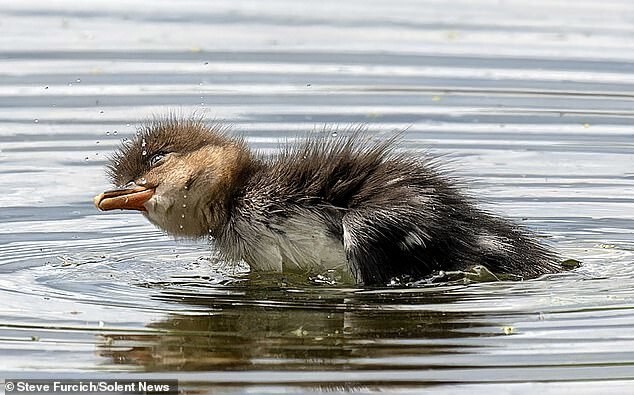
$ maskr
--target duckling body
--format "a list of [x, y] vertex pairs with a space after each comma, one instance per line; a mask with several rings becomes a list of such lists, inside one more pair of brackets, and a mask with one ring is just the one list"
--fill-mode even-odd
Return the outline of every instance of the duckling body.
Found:
[[335, 269], [346, 273], [360, 284], [385, 284], [398, 275], [420, 278], [441, 270], [462, 270], [474, 265], [483, 265], [493, 272], [519, 275], [527, 278], [558, 271], [553, 255], [536, 241], [531, 234], [511, 222], [492, 215], [478, 208], [433, 161], [418, 158], [408, 153], [395, 153], [395, 139], [376, 143], [355, 132], [348, 137], [316, 137], [288, 147], [276, 156], [266, 157], [252, 154], [242, 141], [229, 138], [218, 126], [209, 127], [197, 121], [166, 120], [148, 125], [130, 145], [124, 147], [114, 156], [109, 168], [113, 183], [127, 187], [99, 195], [94, 202], [101, 209], [123, 208], [140, 210], [151, 222], [175, 236], [194, 237], [213, 236], [218, 249], [230, 260], [245, 260], [255, 271], [319, 271]]

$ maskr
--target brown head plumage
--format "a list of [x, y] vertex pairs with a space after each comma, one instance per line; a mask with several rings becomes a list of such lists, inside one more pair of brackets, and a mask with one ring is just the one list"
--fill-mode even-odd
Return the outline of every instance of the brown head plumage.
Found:
[[122, 209], [134, 209], [144, 212], [149, 220], [173, 235], [189, 237], [201, 237], [207, 235], [210, 228], [221, 226], [226, 216], [225, 207], [243, 172], [250, 167], [251, 155], [240, 139], [232, 139], [226, 136], [227, 128], [219, 124], [207, 125], [199, 119], [180, 120], [173, 117], [148, 122], [138, 130], [134, 139], [125, 143], [113, 155], [107, 167], [107, 173], [117, 189], [105, 192], [95, 198], [95, 203], [101, 210]]

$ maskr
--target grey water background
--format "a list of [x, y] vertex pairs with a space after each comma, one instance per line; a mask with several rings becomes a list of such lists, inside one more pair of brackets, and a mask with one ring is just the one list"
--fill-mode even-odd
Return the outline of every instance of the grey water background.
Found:
[[[634, 4], [628, 1], [297, 1], [0, 2], [0, 377], [134, 377], [179, 379], [187, 393], [288, 393], [353, 391], [359, 393], [631, 393], [634, 383], [634, 49]], [[499, 282], [371, 289], [331, 286], [220, 269], [207, 242], [173, 241], [134, 213], [99, 213], [92, 207], [91, 197], [108, 187], [103, 169], [108, 153], [134, 132], [140, 120], [170, 111], [227, 121], [256, 149], [274, 151], [281, 141], [327, 125], [365, 124], [376, 138], [406, 128], [402, 148], [446, 156], [456, 175], [464, 178], [486, 207], [521, 222], [541, 235], [566, 258], [580, 259], [584, 266], [567, 273], [524, 282]]]

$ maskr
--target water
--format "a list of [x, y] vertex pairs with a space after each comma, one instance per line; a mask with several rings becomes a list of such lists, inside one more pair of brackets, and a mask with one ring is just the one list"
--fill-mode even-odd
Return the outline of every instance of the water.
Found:
[[[411, 393], [628, 393], [634, 384], [634, 133], [632, 129], [634, 90], [633, 6], [627, 1], [573, 2], [465, 1], [452, 2], [285, 2], [223, 2], [127, 3], [32, 2], [0, 5], [0, 186], [0, 377], [139, 377], [179, 379], [187, 392], [240, 393], [283, 393], [337, 391]], [[92, 206], [91, 197], [108, 187], [103, 168], [107, 156], [122, 139], [132, 137], [139, 121], [169, 111], [228, 121], [256, 150], [273, 151], [280, 141], [328, 124], [367, 124], [370, 134], [406, 129], [403, 148], [443, 155], [487, 207], [531, 227], [565, 257], [581, 259], [583, 266], [571, 272], [531, 281], [372, 289], [319, 285], [300, 279], [250, 274], [242, 268], [220, 270], [211, 248], [204, 242], [172, 241], [135, 213], [98, 213]]]

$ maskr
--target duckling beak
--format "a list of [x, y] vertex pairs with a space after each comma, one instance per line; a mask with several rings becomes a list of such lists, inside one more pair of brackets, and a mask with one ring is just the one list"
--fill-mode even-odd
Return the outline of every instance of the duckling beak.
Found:
[[96, 207], [100, 210], [105, 211], [117, 209], [130, 210], [147, 211], [144, 205], [154, 194], [154, 189], [149, 189], [145, 187], [134, 184], [130, 184], [117, 189], [106, 191], [96, 196], [93, 200]]

